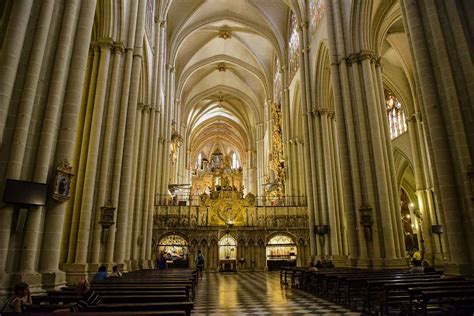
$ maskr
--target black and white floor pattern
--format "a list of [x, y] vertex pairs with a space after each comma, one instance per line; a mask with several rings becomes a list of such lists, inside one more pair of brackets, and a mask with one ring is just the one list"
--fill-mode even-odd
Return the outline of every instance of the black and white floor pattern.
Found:
[[316, 297], [303, 291], [280, 287], [279, 272], [239, 272], [237, 273], [204, 273], [204, 277], [199, 283], [194, 305], [193, 315], [361, 315], [358, 313], [354, 313], [340, 306]]

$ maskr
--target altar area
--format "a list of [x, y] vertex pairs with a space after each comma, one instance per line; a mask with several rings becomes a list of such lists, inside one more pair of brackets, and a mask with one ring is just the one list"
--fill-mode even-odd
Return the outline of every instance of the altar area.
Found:
[[272, 195], [257, 197], [251, 193], [245, 194], [242, 178], [242, 169], [231, 169], [224, 156], [220, 159], [211, 161], [208, 168], [195, 173], [191, 189], [191, 195], [157, 199], [154, 216], [153, 247], [155, 254], [172, 252], [177, 253], [176, 258], [188, 261], [189, 267], [193, 267], [197, 251], [201, 250], [205, 257], [205, 269], [211, 271], [263, 271], [282, 265], [307, 265], [310, 259], [307, 209], [305, 197], [289, 197]]

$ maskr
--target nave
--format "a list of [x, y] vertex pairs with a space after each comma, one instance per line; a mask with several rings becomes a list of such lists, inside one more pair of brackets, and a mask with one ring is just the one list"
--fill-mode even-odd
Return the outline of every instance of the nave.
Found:
[[198, 285], [194, 308], [192, 315], [208, 315], [212, 314], [229, 315], [319, 315], [323, 314], [360, 315], [343, 307], [314, 296], [308, 293], [280, 285], [279, 272], [240, 272], [231, 274], [221, 273], [205, 273], [203, 279]]

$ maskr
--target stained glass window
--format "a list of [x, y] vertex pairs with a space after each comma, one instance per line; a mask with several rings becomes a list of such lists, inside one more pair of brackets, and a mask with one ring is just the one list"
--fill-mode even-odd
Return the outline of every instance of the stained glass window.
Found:
[[290, 26], [289, 45], [289, 82], [291, 82], [293, 78], [299, 67], [300, 40], [298, 30], [298, 24], [296, 16], [292, 11], [291, 16]]
[[407, 127], [405, 115], [401, 104], [395, 95], [386, 89], [385, 90], [385, 106], [388, 118], [390, 135], [392, 140], [396, 138], [407, 131]]
[[282, 80], [280, 68], [280, 62], [278, 58], [275, 59], [274, 76], [274, 102], [281, 105], [282, 104], [281, 100], [282, 96]]
[[324, 15], [326, 10], [324, 0], [310, 0], [309, 2], [309, 6], [310, 28], [310, 34], [311, 34], [319, 27], [321, 20]]
[[182, 237], [178, 235], [168, 235], [160, 240], [159, 245], [159, 251], [164, 253], [165, 256], [171, 256], [173, 260], [186, 258], [188, 251], [188, 244], [186, 240]]

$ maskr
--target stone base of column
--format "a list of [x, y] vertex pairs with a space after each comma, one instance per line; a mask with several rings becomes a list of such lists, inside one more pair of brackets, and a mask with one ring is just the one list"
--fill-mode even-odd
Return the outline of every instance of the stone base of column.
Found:
[[437, 267], [441, 269], [444, 269], [445, 264], [446, 266], [446, 261], [443, 254], [441, 253], [430, 253], [426, 252], [424, 255], [424, 259], [426, 259], [435, 267]]
[[31, 292], [36, 294], [45, 292], [42, 288], [42, 276], [40, 273], [33, 271], [29, 271], [27, 272], [23, 272], [3, 273], [1, 277], [0, 289], [0, 293], [3, 292], [8, 292], [12, 289], [15, 284], [20, 282], [24, 282], [28, 284]]
[[350, 264], [352, 267], [365, 268], [376, 268], [374, 269], [381, 268], [408, 268], [409, 264], [405, 258], [396, 258], [392, 259], [378, 258], [370, 258], [366, 259], [350, 259]]
[[151, 261], [152, 260], [142, 259], [139, 262], [139, 269], [148, 269], [153, 268]]
[[[95, 275], [96, 272], [98, 272], [99, 267], [103, 265], [99, 263], [88, 263], [87, 267], [87, 271], [91, 274]], [[108, 268], [106, 264], [106, 268]], [[107, 270], [108, 271], [110, 269], [107, 269]]]
[[125, 272], [129, 272], [133, 271], [132, 268], [132, 261], [130, 260], [125, 260], [124, 263], [123, 267]]
[[[72, 285], [76, 284], [79, 280], [84, 279], [91, 279], [90, 276], [88, 264], [78, 263], [67, 263], [62, 266], [63, 269], [66, 273], [66, 280], [68, 284]], [[93, 273], [92, 275], [92, 276], [96, 273]]]
[[42, 272], [42, 281], [44, 289], [49, 290], [59, 289], [61, 287], [65, 285], [66, 285], [66, 272], [62, 271], [57, 270], [59, 271], [49, 272]]
[[332, 255], [331, 254], [330, 259], [335, 266], [336, 267], [346, 267], [347, 265], [347, 257], [343, 255]]
[[131, 261], [131, 267], [130, 271], [135, 271], [140, 269], [140, 265], [138, 264], [140, 264], [139, 260], [135, 259], [134, 259], [132, 260]]
[[444, 267], [444, 274], [447, 275], [471, 275], [474, 271], [474, 266], [470, 264], [463, 264], [447, 263]]

